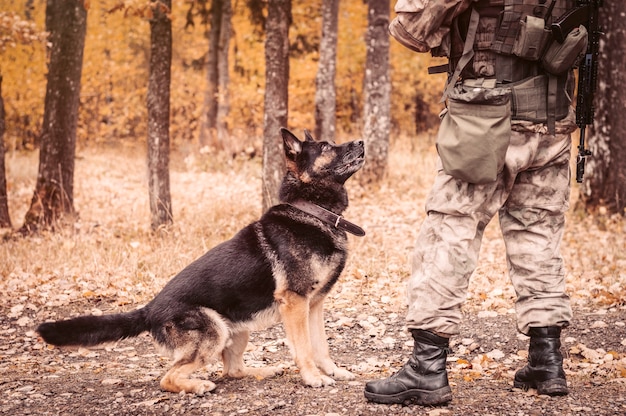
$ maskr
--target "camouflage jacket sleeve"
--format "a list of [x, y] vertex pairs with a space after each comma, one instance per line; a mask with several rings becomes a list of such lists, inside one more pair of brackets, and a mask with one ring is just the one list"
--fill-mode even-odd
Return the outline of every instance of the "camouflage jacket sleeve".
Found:
[[426, 52], [441, 45], [443, 39], [449, 32], [452, 20], [468, 8], [474, 0], [398, 0], [394, 9], [397, 15], [390, 24], [389, 29], [390, 34], [403, 45], [417, 52]]

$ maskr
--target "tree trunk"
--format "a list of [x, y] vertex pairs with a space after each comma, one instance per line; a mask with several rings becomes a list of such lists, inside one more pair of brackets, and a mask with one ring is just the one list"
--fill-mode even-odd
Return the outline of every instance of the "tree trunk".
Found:
[[285, 165], [279, 128], [287, 126], [288, 114], [289, 49], [289, 28], [291, 20], [291, 0], [273, 0], [268, 3], [268, 13], [266, 24], [265, 58], [266, 64], [266, 82], [264, 104], [263, 178], [262, 193], [264, 210], [278, 203], [278, 193], [280, 184], [285, 171]]
[[626, 55], [623, 51], [623, 46], [626, 42], [626, 20], [622, 17], [626, 11], [626, 2], [605, 1], [600, 9], [600, 21], [605, 33], [601, 38], [598, 72], [599, 84], [595, 97], [596, 113], [594, 124], [589, 136], [589, 147], [593, 155], [587, 159], [585, 176], [581, 193], [586, 209], [594, 211], [601, 207], [606, 209], [608, 213], [626, 214], [626, 166], [623, 162], [626, 158], [626, 119], [623, 114], [626, 104]]
[[73, 187], [76, 134], [83, 56], [87, 19], [87, 13], [82, 0], [72, 0], [60, 1], [48, 0], [46, 8], [46, 26], [51, 44], [49, 68], [45, 100], [38, 173], [35, 191], [21, 231], [23, 233], [33, 232], [41, 227], [53, 227], [61, 219], [74, 220], [75, 214], [73, 203]]
[[151, 226], [154, 231], [173, 222], [171, 202], [169, 171], [169, 147], [170, 107], [171, 64], [172, 54], [172, 36], [171, 21], [168, 16], [171, 10], [171, 0], [160, 0], [155, 4], [153, 17], [150, 21], [151, 37], [150, 70], [147, 98], [148, 118], [148, 159], [149, 181], [149, 196], [151, 216]]
[[364, 83], [363, 134], [366, 146], [366, 162], [359, 176], [359, 181], [363, 184], [375, 183], [381, 180], [386, 170], [388, 157], [390, 126], [390, 100], [391, 88], [389, 68], [389, 38], [387, 29], [389, 22], [389, 0], [368, 0], [368, 25], [366, 37], [367, 46], [366, 63]]
[[315, 110], [315, 138], [335, 142], [336, 115], [336, 91], [335, 87], [337, 44], [338, 20], [338, 10], [339, 0], [323, 0], [322, 9], [322, 32], [320, 45], [318, 69], [316, 77]]
[[200, 143], [201, 147], [208, 146], [219, 148], [216, 135], [217, 125], [219, 72], [218, 65], [219, 48], [222, 18], [222, 12], [224, 0], [213, 0], [211, 8], [211, 24], [209, 32], [209, 46], [206, 69], [207, 71], [207, 87], [205, 92], [203, 121], [200, 130]]
[[11, 224], [8, 206], [8, 200], [7, 187], [5, 163], [5, 147], [4, 143], [5, 123], [5, 114], [4, 103], [2, 95], [2, 77], [0, 74], [0, 228], [10, 228]]
[[217, 140], [221, 145], [222, 148], [229, 149], [231, 144], [229, 140], [227, 118], [230, 110], [228, 89], [229, 83], [229, 49], [231, 34], [231, 29], [232, 9], [231, 0], [223, 0], [222, 14], [220, 27], [221, 27], [219, 43], [218, 60], [218, 84], [217, 117], [216, 121], [217, 133]]

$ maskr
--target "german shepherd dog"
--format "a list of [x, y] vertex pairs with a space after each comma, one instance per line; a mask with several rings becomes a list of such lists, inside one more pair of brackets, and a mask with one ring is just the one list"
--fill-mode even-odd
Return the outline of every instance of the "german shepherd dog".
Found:
[[330, 359], [323, 317], [323, 301], [343, 271], [347, 255], [347, 231], [363, 236], [362, 229], [340, 217], [349, 204], [344, 182], [364, 164], [364, 145], [362, 141], [349, 142], [341, 145], [313, 139], [307, 130], [303, 142], [286, 129], [281, 129], [287, 169], [279, 191], [280, 203], [270, 208], [261, 218], [242, 229], [231, 239], [218, 245], [190, 264], [168, 282], [159, 294], [144, 307], [130, 312], [100, 316], [82, 316], [60, 321], [41, 323], [36, 330], [47, 343], [59, 346], [92, 346], [136, 336], [148, 330], [157, 344], [170, 354], [174, 363], [161, 380], [161, 388], [168, 391], [202, 394], [217, 387], [212, 381], [190, 378], [191, 373], [222, 358], [224, 375], [238, 378], [246, 376], [267, 377], [282, 373], [278, 367], [252, 368], [244, 366], [243, 357], [250, 331], [261, 329], [282, 321], [291, 353], [306, 385], [316, 387], [331, 385], [337, 380], [350, 380], [355, 376], [347, 370], [339, 367]]

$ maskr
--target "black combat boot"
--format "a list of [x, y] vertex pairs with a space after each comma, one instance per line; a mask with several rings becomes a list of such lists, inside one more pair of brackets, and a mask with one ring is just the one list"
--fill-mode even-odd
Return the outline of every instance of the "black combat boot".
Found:
[[365, 388], [365, 396], [369, 401], [386, 404], [399, 404], [410, 401], [422, 405], [433, 405], [444, 404], [452, 400], [452, 393], [449, 386], [446, 368], [446, 361], [449, 344], [448, 338], [441, 337], [425, 330], [412, 330], [412, 334], [415, 341], [413, 353], [406, 364], [396, 373], [385, 379], [368, 382]]
[[536, 388], [539, 394], [554, 396], [567, 395], [568, 391], [565, 375], [563, 368], [563, 359], [560, 349], [561, 345], [560, 340], [561, 327], [552, 326], [550, 327], [531, 327], [529, 333], [530, 339], [528, 363], [526, 366], [516, 372], [514, 380], [514, 387], [526, 390], [530, 388]]

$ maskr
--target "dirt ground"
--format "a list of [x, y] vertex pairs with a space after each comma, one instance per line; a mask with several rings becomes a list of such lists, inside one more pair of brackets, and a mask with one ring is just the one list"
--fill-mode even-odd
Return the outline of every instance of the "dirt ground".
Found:
[[[404, 328], [405, 296], [412, 248], [424, 214], [423, 207], [431, 176], [433, 155], [394, 150], [388, 180], [375, 193], [350, 188], [351, 206], [346, 218], [366, 228], [367, 237], [350, 239], [350, 258], [340, 280], [328, 297], [325, 319], [333, 358], [356, 375], [355, 381], [340, 381], [327, 388], [304, 387], [286, 346], [281, 325], [254, 334], [245, 357], [249, 366], [284, 365], [284, 374], [269, 379], [219, 379], [219, 364], [196, 375], [217, 382], [216, 390], [203, 396], [162, 392], [158, 383], [171, 361], [160, 355], [147, 334], [99, 349], [63, 350], [46, 346], [33, 330], [39, 322], [85, 314], [113, 313], [130, 310], [148, 302], [168, 279], [204, 252], [259, 216], [260, 204], [260, 184], [259, 165], [245, 164], [239, 170], [205, 171], [192, 161], [171, 173], [176, 222], [173, 228], [158, 238], [147, 230], [149, 214], [144, 159], [131, 152], [96, 150], [82, 152], [77, 161], [76, 205], [82, 219], [72, 230], [25, 239], [7, 237], [0, 240], [0, 415], [286, 415], [290, 416], [381, 415], [626, 415], [626, 222], [621, 218], [597, 218], [571, 211], [567, 221], [562, 250], [568, 270], [566, 285], [575, 311], [574, 320], [562, 338], [570, 396], [553, 398], [511, 389], [514, 372], [526, 363], [528, 339], [516, 334], [513, 311], [515, 292], [508, 281], [504, 246], [495, 220], [487, 227], [481, 250], [481, 261], [470, 282], [461, 336], [453, 338], [448, 368], [454, 399], [447, 407], [369, 405], [362, 393], [366, 381], [388, 376], [403, 365], [412, 349], [412, 340]], [[12, 215], [22, 219], [30, 201], [37, 174], [37, 159], [32, 155], [13, 154], [8, 158]]]
[[[454, 339], [448, 366], [454, 397], [452, 403], [445, 407], [393, 406], [370, 404], [363, 398], [363, 386], [366, 381], [387, 376], [401, 366], [411, 350], [411, 343], [401, 315], [374, 309], [368, 306], [334, 310], [332, 306], [325, 314], [333, 358], [358, 375], [355, 381], [338, 381], [336, 385], [323, 388], [309, 388], [302, 384], [284, 341], [284, 334], [280, 326], [254, 334], [245, 358], [251, 366], [283, 364], [286, 368], [283, 375], [266, 379], [219, 379], [219, 365], [198, 374], [200, 378], [217, 379], [217, 390], [202, 396], [166, 393], [160, 390], [158, 382], [168, 365], [168, 359], [161, 357], [147, 334], [98, 350], [62, 350], [45, 346], [29, 326], [22, 326], [14, 311], [0, 306], [0, 415], [159, 415], [163, 414], [208, 415], [394, 415], [413, 414], [438, 415], [626, 415], [626, 369], [622, 357], [626, 356], [626, 309], [617, 309], [599, 314], [577, 309], [573, 324], [562, 336], [570, 395], [556, 398], [537, 395], [535, 391], [523, 392], [512, 389], [512, 377], [515, 370], [524, 364], [527, 339], [516, 335], [513, 314], [467, 313], [460, 338]], [[22, 311], [22, 316], [38, 322], [53, 314], [67, 316], [96, 307], [101, 310], [117, 308], [103, 300], [91, 300], [60, 310], [45, 307], [37, 311]]]

